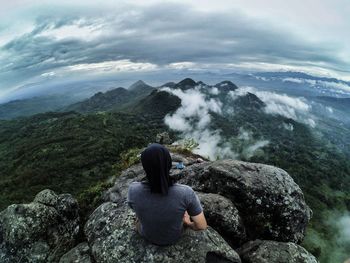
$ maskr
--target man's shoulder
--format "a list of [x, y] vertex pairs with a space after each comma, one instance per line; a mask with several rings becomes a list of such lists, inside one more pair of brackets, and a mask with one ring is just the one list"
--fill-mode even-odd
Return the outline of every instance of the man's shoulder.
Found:
[[184, 184], [176, 183], [172, 185], [174, 186], [173, 187], [180, 189], [183, 191], [188, 192], [193, 192], [193, 189], [189, 186]]

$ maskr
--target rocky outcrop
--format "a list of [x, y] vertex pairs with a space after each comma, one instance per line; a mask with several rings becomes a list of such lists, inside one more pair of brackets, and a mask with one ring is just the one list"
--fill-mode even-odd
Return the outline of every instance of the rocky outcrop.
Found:
[[[305, 202], [303, 194], [299, 187], [285, 171], [273, 166], [230, 160], [215, 161], [213, 162], [205, 161], [198, 163], [196, 158], [186, 157], [180, 154], [172, 154], [174, 165], [171, 174], [178, 182], [189, 185], [196, 190], [203, 206], [206, 217], [210, 226], [216, 230], [233, 248], [237, 248], [247, 241], [259, 238], [272, 239], [279, 242], [272, 243], [279, 244], [283, 247], [287, 244], [294, 244], [284, 242], [300, 242], [303, 238], [306, 226], [311, 216], [311, 211]], [[116, 206], [122, 205], [125, 199], [128, 185], [133, 181], [141, 180], [145, 175], [141, 164], [136, 164], [123, 172], [121, 176], [117, 179], [115, 185], [105, 193], [105, 200], [114, 202]], [[304, 249], [296, 245], [300, 249], [293, 254], [285, 255], [285, 261], [279, 262], [292, 262], [299, 251], [302, 259]], [[183, 170], [175, 169], [176, 162], [182, 162], [186, 165]], [[255, 252], [251, 250], [247, 254]], [[310, 262], [308, 261], [295, 261], [299, 262]], [[149, 252], [143, 251], [143, 254]]]
[[209, 193], [217, 193], [231, 200], [238, 210], [244, 222], [249, 240], [260, 239], [268, 239], [287, 242], [302, 242], [307, 224], [311, 217], [311, 210], [306, 204], [301, 189], [285, 171], [277, 167], [261, 164], [250, 163], [233, 160], [221, 160], [213, 162], [207, 162], [199, 164], [195, 164], [186, 168], [182, 172], [182, 177], [178, 182], [189, 185], [198, 191]]
[[[162, 247], [151, 244], [138, 235], [135, 229], [135, 215], [125, 202], [130, 182], [142, 180], [145, 176], [142, 166], [139, 162], [123, 172], [116, 180], [115, 185], [101, 195], [104, 201], [90, 216], [84, 227], [86, 241], [76, 245], [76, 238], [78, 231], [78, 207], [76, 201], [69, 195], [57, 195], [48, 189], [40, 192], [31, 204], [12, 205], [0, 213], [0, 262], [58, 262], [62, 263], [75, 262], [91, 263], [96, 262], [248, 262], [279, 262], [312, 263], [316, 262], [315, 258], [303, 248], [295, 244], [302, 241], [306, 227], [312, 212], [305, 203], [303, 195], [299, 187], [284, 170], [271, 166], [231, 160], [225, 160], [210, 162], [195, 155], [191, 156], [172, 152], [173, 166], [171, 176], [179, 183], [187, 184], [196, 190], [203, 206], [206, 217], [210, 227], [204, 231], [194, 231], [187, 229], [180, 240], [173, 246]], [[177, 162], [183, 162], [185, 169], [176, 169]]]
[[168, 132], [161, 132], [163, 133], [158, 133], [156, 136], [156, 143], [163, 144], [171, 144], [173, 142], [170, 137]]
[[58, 262], [61, 256], [69, 250], [74, 245], [75, 239], [79, 231], [78, 203], [68, 194], [57, 195], [52, 191], [48, 190], [44, 190], [37, 195], [32, 203], [26, 204], [15, 204], [10, 206], [0, 213], [0, 262], [4, 263], [9, 262], [35, 262], [37, 263]]
[[[173, 160], [182, 161], [186, 166], [183, 170], [175, 169], [171, 171], [172, 176], [180, 183], [189, 185], [199, 192], [212, 193], [219, 195], [232, 203], [235, 208], [230, 208], [236, 210], [243, 222], [249, 240], [262, 239], [268, 239], [286, 242], [300, 242], [303, 238], [307, 224], [311, 217], [311, 209], [306, 205], [302, 191], [290, 176], [283, 170], [273, 166], [243, 162], [234, 160], [225, 160], [209, 162], [196, 163], [196, 159], [192, 158], [187, 158], [178, 154], [173, 154]], [[121, 197], [126, 195], [128, 185], [133, 181], [141, 180], [145, 175], [141, 164], [137, 164], [124, 171], [121, 177], [117, 180], [115, 185], [105, 193], [105, 201], [117, 202]], [[211, 225], [221, 234], [226, 237], [232, 236], [232, 243], [237, 245], [237, 238], [233, 237], [230, 231], [221, 231], [226, 228], [219, 225], [227, 225], [227, 216], [216, 216], [215, 223]], [[219, 208], [221, 206], [209, 206], [207, 214], [211, 218], [210, 214], [213, 214], [214, 208], [216, 214], [220, 210], [224, 213], [229, 210]]]
[[208, 193], [204, 193], [196, 192], [202, 204], [206, 219], [208, 224], [215, 227], [215, 228], [225, 239], [232, 247], [237, 247], [247, 240], [245, 228], [244, 226], [238, 210], [230, 200], [222, 196], [217, 194]]
[[98, 262], [138, 262], [142, 263], [155, 262], [207, 262], [213, 259], [224, 262], [241, 262], [238, 255], [224, 240], [216, 231], [211, 228], [205, 231], [200, 231], [186, 230], [181, 238], [175, 245], [171, 246], [162, 247], [150, 244], [138, 234], [135, 229], [135, 216], [133, 211], [128, 208], [126, 204], [119, 204], [108, 202], [96, 209], [89, 219], [85, 226], [85, 233], [94, 259]]
[[243, 245], [238, 251], [240, 255], [243, 262], [248, 263], [257, 263], [255, 262], [264, 263], [317, 263], [317, 259], [302, 247], [293, 243], [289, 242], [286, 243], [282, 242], [271, 241], [265, 240], [254, 240], [256, 241], [251, 241]]

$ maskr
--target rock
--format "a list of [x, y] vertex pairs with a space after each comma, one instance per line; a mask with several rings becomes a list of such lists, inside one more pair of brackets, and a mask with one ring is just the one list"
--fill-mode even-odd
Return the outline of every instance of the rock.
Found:
[[32, 203], [26, 204], [15, 204], [8, 207], [0, 213], [0, 262], [58, 262], [59, 258], [65, 253], [74, 245], [75, 239], [79, 231], [79, 227], [78, 206], [76, 200], [70, 195], [57, 195], [52, 191], [48, 190], [44, 190], [37, 195]]
[[156, 143], [168, 145], [170, 145], [173, 141], [171, 140], [168, 132], [161, 132], [163, 133], [158, 133], [156, 136]]
[[231, 200], [238, 210], [244, 222], [249, 240], [260, 239], [269, 239], [288, 242], [289, 241], [298, 243], [303, 239], [306, 227], [311, 217], [311, 209], [306, 205], [302, 191], [289, 175], [283, 170], [274, 166], [231, 160], [222, 160], [218, 161], [196, 164], [186, 167], [182, 172], [182, 178], [177, 182], [189, 185], [197, 191], [219, 194]]
[[49, 189], [44, 189], [46, 190], [43, 190], [36, 195], [33, 201], [34, 202], [41, 203], [45, 205], [54, 207], [57, 206], [58, 202], [59, 199], [57, 194], [53, 191]]
[[[305, 228], [311, 216], [311, 211], [306, 204], [301, 190], [289, 175], [284, 170], [271, 166], [231, 160], [198, 163], [192, 161], [191, 157], [179, 153], [171, 155], [187, 165], [183, 170], [172, 169], [170, 174], [180, 183], [189, 185], [196, 190], [204, 209], [208, 223], [211, 227], [208, 236], [201, 235], [198, 239], [212, 238], [212, 231], [219, 239], [218, 232], [234, 249], [249, 240], [261, 239], [265, 238], [281, 241], [280, 246], [287, 244], [292, 248], [292, 243], [283, 243], [284, 242], [299, 242], [303, 239]], [[178, 257], [175, 251], [167, 251], [144, 242], [135, 232], [129, 232], [133, 227], [133, 213], [125, 209], [125, 201], [128, 187], [131, 182], [143, 179], [145, 175], [141, 164], [136, 164], [123, 172], [117, 179], [114, 186], [106, 192], [106, 201], [114, 201], [116, 204], [106, 203], [92, 215], [84, 228], [94, 257], [102, 262], [110, 262], [103, 256], [110, 254], [115, 246], [120, 246], [120, 252], [116, 251], [113, 258], [116, 262], [125, 252], [126, 262], [129, 260], [139, 262], [147, 261], [156, 262], [163, 258], [164, 262], [173, 257]], [[205, 258], [209, 262], [230, 262], [214, 253], [207, 250]], [[185, 244], [180, 242], [177, 251], [185, 251], [189, 249]], [[187, 255], [182, 259], [182, 252], [178, 261], [190, 262], [185, 258], [192, 255]], [[204, 252], [196, 250], [192, 256], [199, 253], [203, 259]], [[133, 246], [137, 247], [138, 252], [129, 251]], [[134, 245], [124, 246], [125, 241]], [[274, 260], [274, 254], [267, 256]], [[156, 254], [155, 259], [149, 257]], [[301, 248], [295, 244], [295, 248]], [[122, 219], [113, 220], [118, 217]]]
[[124, 201], [124, 198], [126, 198], [128, 190], [129, 184], [134, 181], [141, 181], [146, 175], [140, 162], [123, 171], [122, 173], [117, 179], [113, 187], [112, 187], [102, 194], [102, 198], [105, 202], [109, 202], [119, 203], [120, 201]]
[[94, 262], [90, 254], [89, 247], [87, 243], [86, 242], [78, 244], [76, 247], [75, 247], [62, 256], [59, 262], [60, 263], [92, 263]]
[[245, 229], [241, 218], [237, 209], [232, 202], [228, 199], [224, 197], [217, 194], [208, 193], [204, 193], [196, 192], [201, 202], [205, 215], [208, 224], [214, 228], [232, 247], [237, 247], [247, 240]]
[[177, 162], [182, 162], [183, 164], [187, 166], [188, 165], [195, 163], [197, 161], [193, 158], [187, 158], [183, 156], [180, 154], [175, 153], [171, 153], [171, 157], [174, 164], [179, 163]]
[[238, 251], [240, 255], [243, 262], [248, 263], [257, 263], [255, 262], [264, 263], [317, 263], [317, 259], [302, 247], [293, 243], [289, 242], [288, 243], [272, 241], [264, 240], [254, 240], [256, 241], [251, 241], [243, 245]]
[[120, 263], [127, 262], [139, 262], [137, 263], [148, 262], [175, 262], [241, 262], [239, 256], [214, 229], [210, 228], [204, 231], [193, 231], [188, 229], [184, 232], [183, 236], [175, 245], [169, 246], [159, 246], [153, 245], [142, 238], [135, 230], [135, 226], [134, 222], [135, 218], [134, 212], [128, 208], [126, 203], [119, 205], [111, 202], [107, 202], [98, 207], [89, 218], [84, 229], [93, 257], [96, 262], [116, 262]]

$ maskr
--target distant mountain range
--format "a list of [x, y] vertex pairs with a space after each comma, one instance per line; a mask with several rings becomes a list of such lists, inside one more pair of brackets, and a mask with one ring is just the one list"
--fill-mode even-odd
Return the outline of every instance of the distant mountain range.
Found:
[[28, 116], [44, 112], [52, 111], [56, 111], [62, 108], [62, 107], [70, 105], [74, 101], [68, 96], [61, 96], [43, 96], [11, 101], [0, 105], [0, 119], [11, 119], [19, 117]]
[[[85, 100], [77, 99], [82, 95], [74, 96], [75, 89], [80, 94], [80, 89], [87, 90], [92, 89], [93, 83], [80, 84], [88, 87], [72, 87], [70, 96], [62, 95], [38, 96], [31, 98], [11, 101], [6, 103], [0, 104], [0, 119], [10, 119], [22, 116], [29, 116], [34, 114], [52, 111], [67, 111], [71, 110], [79, 112], [90, 112], [107, 110], [111, 108], [120, 109], [140, 99], [155, 89], [164, 87], [175, 88], [188, 89], [196, 85], [206, 84], [200, 81], [196, 82], [188, 78], [177, 83], [173, 82], [166, 83], [157, 87], [153, 87], [140, 80], [134, 83], [128, 88], [118, 87], [120, 88], [110, 89], [104, 92], [98, 92]], [[349, 98], [350, 96], [350, 82], [339, 80], [334, 78], [318, 77], [300, 72], [259, 72], [249, 75], [239, 74], [235, 73], [223, 75], [226, 77], [236, 79], [240, 83], [242, 82], [248, 85], [259, 86], [269, 89], [273, 88], [275, 90], [297, 96], [306, 96], [344, 111], [349, 111], [349, 107], [343, 104], [345, 100], [337, 100], [323, 99], [320, 97], [337, 97], [346, 98], [346, 93], [338, 93], [342, 90], [331, 85], [342, 85], [345, 87], [349, 86]], [[231, 85], [220, 87], [223, 89], [229, 89], [233, 90], [238, 87], [230, 81], [226, 81]], [[311, 89], [306, 85], [312, 85], [316, 88]], [[300, 81], [306, 81], [302, 86]], [[315, 81], [313, 85], [310, 81]], [[113, 85], [110, 81], [108, 85]], [[101, 83], [97, 83], [99, 88]], [[214, 78], [213, 74], [209, 75]], [[320, 88], [323, 85], [327, 86]]]

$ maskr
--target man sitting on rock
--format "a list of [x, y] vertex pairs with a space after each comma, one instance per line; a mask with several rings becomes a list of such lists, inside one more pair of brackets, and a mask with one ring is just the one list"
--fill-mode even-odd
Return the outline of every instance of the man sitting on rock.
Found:
[[174, 183], [169, 174], [172, 164], [172, 160], [169, 151], [162, 145], [155, 143], [147, 147], [141, 154], [141, 160], [147, 179], [146, 181], [130, 183], [127, 200], [129, 205], [135, 212], [137, 217], [136, 226], [138, 233], [150, 242], [156, 245], [170, 245], [175, 243], [180, 238], [185, 226], [195, 230], [206, 230], [207, 224], [200, 201], [198, 197], [191, 187], [182, 184]]

